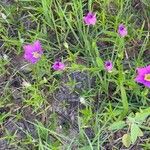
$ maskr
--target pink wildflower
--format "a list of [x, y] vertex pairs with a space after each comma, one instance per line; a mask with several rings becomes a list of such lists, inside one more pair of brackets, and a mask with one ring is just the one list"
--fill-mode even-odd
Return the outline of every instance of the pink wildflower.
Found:
[[109, 60], [110, 61], [106, 61], [104, 65], [106, 71], [111, 72], [113, 68], [113, 65], [111, 61]]
[[144, 85], [145, 86], [150, 88], [150, 65], [147, 65], [149, 66], [138, 68], [137, 69], [137, 75], [135, 79], [135, 81]]
[[40, 41], [36, 40], [38, 41], [36, 41], [32, 44], [26, 45], [23, 46], [24, 50], [24, 59], [33, 64], [39, 61], [41, 57], [41, 56], [43, 53], [42, 47]]
[[62, 70], [66, 69], [65, 68], [65, 64], [60, 61], [55, 61], [52, 67], [53, 69], [57, 71]]
[[95, 14], [91, 12], [90, 12], [85, 16], [83, 17], [84, 23], [87, 25], [95, 25], [97, 20], [96, 18], [96, 14]]
[[128, 32], [127, 33], [127, 28], [122, 24], [120, 24], [118, 28], [118, 33], [121, 37], [125, 37], [126, 36]]

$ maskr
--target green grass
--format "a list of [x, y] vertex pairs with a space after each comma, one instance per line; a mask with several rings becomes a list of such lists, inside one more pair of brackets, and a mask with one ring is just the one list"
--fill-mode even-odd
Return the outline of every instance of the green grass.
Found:
[[[145, 149], [149, 149], [150, 136], [148, 138], [150, 131], [149, 117], [150, 113], [149, 107], [150, 99], [149, 89], [135, 83], [134, 79], [136, 75], [136, 67], [145, 66], [149, 64], [150, 34], [150, 4], [145, 0], [138, 1], [124, 0], [74, 0], [70, 1], [64, 0], [17, 0], [9, 3], [0, 2], [0, 85], [0, 112], [0, 132], [2, 130], [3, 135], [0, 139], [7, 139], [8, 143], [20, 149], [37, 149], [41, 150], [78, 149], [84, 150], [119, 149], [124, 148], [122, 142], [122, 138], [124, 134], [131, 135], [131, 139], [136, 138], [132, 142], [129, 149], [134, 146], [139, 146]], [[65, 100], [63, 104], [55, 95], [64, 81], [65, 76], [77, 71], [88, 73], [88, 88], [77, 91], [80, 96], [84, 98], [85, 102], [82, 108], [77, 106], [75, 118], [72, 124], [71, 118], [66, 118], [64, 124], [60, 123], [65, 113], [59, 114], [62, 110], [68, 109], [69, 105]], [[23, 45], [34, 42], [36, 40], [40, 40], [44, 50], [44, 54], [39, 62], [34, 65], [27, 64], [22, 58], [23, 52]], [[6, 126], [8, 120], [13, 118], [18, 129], [22, 131], [25, 135], [23, 140], [16, 138], [17, 132], [10, 132]], [[96, 12], [97, 21], [95, 26], [86, 26], [83, 21], [83, 16], [89, 11]], [[59, 58], [62, 59], [67, 65], [66, 71], [62, 72], [53, 71], [51, 67], [54, 61]], [[119, 37], [117, 30], [119, 23], [125, 24], [128, 29], [128, 35], [124, 38]], [[16, 121], [23, 121], [34, 126], [36, 136], [33, 136], [28, 129], [21, 128]], [[104, 70], [104, 61], [111, 60], [114, 66], [113, 72], [109, 73]], [[79, 83], [70, 78], [68, 82], [63, 84], [69, 86], [73, 91]], [[32, 85], [26, 87], [22, 86], [24, 80]], [[19, 82], [19, 86], [12, 84], [16, 77]], [[86, 131], [88, 128], [93, 136], [90, 137]], [[58, 113], [53, 103], [58, 106], [60, 112]], [[137, 120], [138, 112], [143, 120]], [[136, 132], [131, 128], [134, 126], [138, 126]], [[2, 111], [5, 107], [9, 107], [9, 111]], [[91, 79], [94, 79], [95, 84], [91, 85]], [[137, 134], [140, 129], [144, 135]], [[30, 111], [24, 111], [30, 107]], [[30, 121], [30, 115], [34, 117]]]

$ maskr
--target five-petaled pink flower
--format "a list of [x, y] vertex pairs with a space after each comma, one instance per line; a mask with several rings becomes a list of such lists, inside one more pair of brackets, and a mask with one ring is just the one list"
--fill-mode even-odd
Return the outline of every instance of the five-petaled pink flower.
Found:
[[145, 86], [150, 88], [150, 65], [147, 65], [149, 66], [138, 68], [137, 69], [137, 75], [135, 79], [135, 81], [144, 85]]
[[83, 17], [84, 23], [87, 25], [95, 25], [96, 23], [96, 19], [97, 21], [96, 16], [96, 14], [91, 12], [90, 12], [85, 16]]
[[38, 40], [36, 41], [32, 44], [26, 45], [23, 46], [24, 50], [24, 59], [33, 64], [34, 64], [40, 60], [41, 56], [43, 53], [42, 47], [40, 41]]
[[109, 60], [105, 62], [104, 66], [106, 71], [111, 72], [113, 68], [113, 63]]
[[55, 61], [52, 67], [54, 70], [59, 71], [66, 69], [65, 68], [65, 64], [63, 62], [59, 61]]
[[118, 33], [121, 37], [125, 37], [126, 36], [128, 32], [126, 27], [122, 24], [120, 24], [118, 28]]

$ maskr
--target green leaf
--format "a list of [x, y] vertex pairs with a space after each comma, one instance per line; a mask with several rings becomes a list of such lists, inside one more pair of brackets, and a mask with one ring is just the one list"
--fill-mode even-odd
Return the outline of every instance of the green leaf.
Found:
[[75, 70], [77, 69], [81, 70], [80, 69], [82, 70], [86, 68], [84, 65], [80, 65], [78, 64], [72, 63], [71, 67], [73, 67], [71, 68]]
[[[128, 112], [129, 108], [128, 100], [125, 87], [123, 86], [123, 82], [122, 80], [120, 85], [121, 97], [124, 111], [123, 109], [123, 112], [122, 117], [125, 117]], [[121, 77], [119, 78], [124, 78], [122, 77]], [[120, 76], [122, 76], [121, 74]]]
[[136, 139], [137, 141], [138, 136], [143, 136], [143, 132], [141, 130], [138, 126], [138, 125], [133, 123], [131, 126], [131, 139], [132, 143], [135, 143]]
[[97, 65], [100, 69], [101, 70], [105, 69], [104, 68], [104, 65], [102, 59], [100, 57], [96, 57], [96, 61]]
[[137, 121], [135, 122], [143, 123], [150, 114], [150, 110], [149, 112], [144, 112], [136, 113], [135, 118], [133, 118]]
[[143, 136], [143, 133], [141, 129], [139, 128], [138, 136], [140, 137]]
[[117, 121], [119, 122], [114, 122], [114, 123], [110, 125], [109, 130], [117, 130], [121, 129], [126, 125], [124, 121]]
[[136, 120], [132, 117], [128, 116], [127, 118], [130, 123], [134, 123], [135, 121]]
[[128, 148], [131, 144], [131, 138], [129, 134], [124, 134], [122, 138], [122, 142], [124, 146]]

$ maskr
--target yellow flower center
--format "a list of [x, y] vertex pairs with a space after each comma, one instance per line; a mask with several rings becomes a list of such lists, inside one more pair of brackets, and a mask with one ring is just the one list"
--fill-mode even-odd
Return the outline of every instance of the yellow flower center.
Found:
[[38, 58], [42, 55], [37, 52], [34, 52], [32, 53], [34, 58]]
[[150, 81], [150, 74], [145, 74], [144, 80], [149, 81]]

